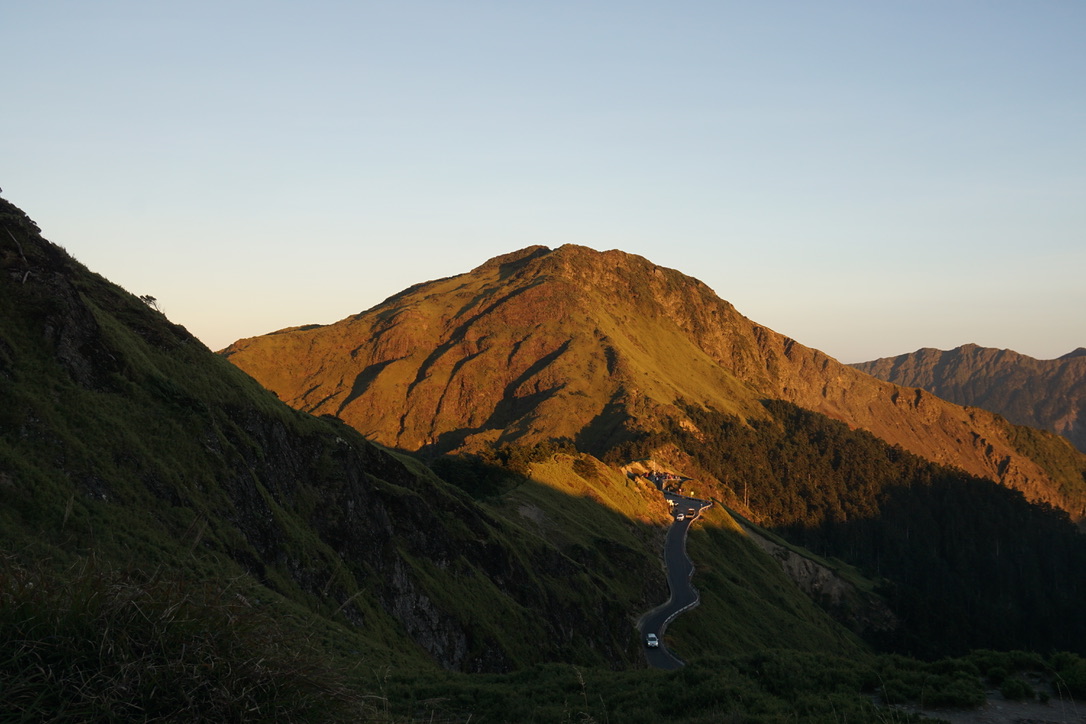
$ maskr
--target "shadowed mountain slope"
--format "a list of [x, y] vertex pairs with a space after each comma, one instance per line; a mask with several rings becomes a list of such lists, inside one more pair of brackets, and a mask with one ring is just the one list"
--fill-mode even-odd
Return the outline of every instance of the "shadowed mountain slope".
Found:
[[785, 400], [860, 428], [932, 461], [996, 481], [1081, 517], [1086, 506], [1085, 457], [1054, 440], [1031, 437], [1030, 447], [1021, 442], [1022, 434], [993, 413], [955, 405], [920, 390], [903, 388], [872, 377], [747, 319], [700, 281], [633, 255], [569, 245], [558, 248], [531, 247], [487, 262], [468, 273], [414, 286], [369, 310], [331, 325], [297, 328], [236, 342], [222, 353], [295, 408], [337, 416], [373, 440], [402, 449], [435, 453], [478, 449], [494, 443], [569, 438], [582, 450], [599, 453], [621, 442], [660, 429], [664, 420], [686, 419], [679, 402], [701, 405], [745, 419], [764, 419], [763, 399]]
[[[381, 664], [404, 661], [470, 671], [500, 670], [547, 659], [620, 667], [640, 660], [630, 610], [666, 590], [652, 555], [636, 556], [608, 581], [609, 569], [579, 563], [557, 547], [495, 518], [419, 463], [372, 445], [344, 424], [294, 411], [146, 303], [84, 268], [60, 248], [42, 239], [35, 224], [16, 208], [0, 198], [0, 519], [0, 555], [11, 553], [34, 569], [92, 559], [104, 566], [171, 571], [187, 581], [244, 579], [261, 601], [279, 601], [337, 632], [331, 636]], [[665, 512], [645, 510], [647, 531], [666, 520]], [[610, 586], [628, 586], [633, 601], [618, 601]], [[638, 528], [626, 518], [610, 514], [629, 530]]]
[[[525, 468], [526, 476], [491, 468], [492, 489], [479, 488], [480, 468], [470, 461], [445, 460], [444, 474], [472, 479], [474, 490], [448, 483], [416, 460], [370, 443], [342, 422], [295, 411], [145, 302], [83, 267], [62, 249], [41, 238], [38, 228], [23, 212], [0, 198], [0, 548], [0, 579], [8, 556], [29, 570], [63, 572], [73, 565], [160, 572], [182, 591], [222, 583], [299, 629], [317, 630], [324, 644], [365, 669], [503, 671], [545, 661], [620, 669], [643, 666], [635, 626], [638, 616], [668, 595], [658, 555], [669, 513], [657, 489], [581, 454], [544, 455]], [[795, 648], [857, 652], [862, 646], [777, 572], [730, 567], [729, 575], [764, 601], [762, 619], [746, 633], [769, 646], [787, 629]], [[721, 638], [718, 649], [739, 653]]]
[[851, 365], [857, 369], [896, 384], [924, 389], [957, 404], [976, 406], [998, 413], [1014, 423], [1053, 431], [1067, 438], [1081, 451], [1086, 451], [1086, 348], [1080, 348], [1054, 360], [1040, 360], [1009, 350], [986, 348], [970, 344], [946, 351], [924, 348], [912, 353]]

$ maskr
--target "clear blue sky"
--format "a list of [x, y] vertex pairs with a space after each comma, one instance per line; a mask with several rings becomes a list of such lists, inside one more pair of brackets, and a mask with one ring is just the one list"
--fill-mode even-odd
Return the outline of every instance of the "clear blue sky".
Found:
[[167, 314], [216, 350], [241, 337], [306, 323], [329, 323], [365, 309], [412, 283], [464, 272], [493, 256], [533, 244], [575, 244], [633, 252], [701, 279], [748, 317], [847, 362], [972, 342], [1051, 359], [1086, 343], [1086, 2], [1078, 0], [723, 1], [272, 1], [38, 0], [0, 5], [0, 60], [5, 68], [0, 115], [0, 183], [5, 197], [35, 217], [47, 238], [133, 293], [156, 295]]

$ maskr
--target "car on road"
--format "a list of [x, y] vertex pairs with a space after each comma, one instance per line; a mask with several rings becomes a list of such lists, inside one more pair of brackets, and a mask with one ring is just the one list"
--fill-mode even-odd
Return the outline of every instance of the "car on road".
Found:
[[659, 647], [659, 641], [657, 635], [653, 633], [649, 633], [646, 637], [646, 646], [651, 648], [655, 648]]
[[676, 516], [676, 520], [680, 521], [684, 520], [684, 514], [682, 513], [678, 513]]

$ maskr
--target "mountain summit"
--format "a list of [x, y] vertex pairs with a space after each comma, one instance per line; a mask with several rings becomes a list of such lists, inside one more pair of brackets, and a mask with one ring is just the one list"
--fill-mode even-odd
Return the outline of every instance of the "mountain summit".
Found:
[[[599, 450], [652, 424], [679, 398], [757, 415], [757, 395], [698, 343], [714, 330], [732, 326], [742, 317], [699, 282], [621, 251], [599, 253], [583, 247], [564, 246], [556, 250], [532, 247], [490, 260], [469, 273], [412, 287], [370, 310], [330, 326], [287, 330], [233, 344], [224, 354], [298, 409], [335, 415], [381, 443], [398, 448], [441, 452], [513, 440], [526, 442], [567, 436], [589, 450]], [[734, 349], [743, 364], [755, 365], [756, 351]]]
[[[580, 449], [598, 454], [669, 423], [690, 426], [684, 404], [712, 408], [747, 420], [764, 417], [763, 400], [783, 400], [863, 429], [926, 459], [1002, 483], [1081, 517], [1086, 501], [1080, 480], [1056, 480], [1049, 465], [1020, 451], [1019, 435], [1002, 418], [980, 409], [959, 407], [918, 389], [905, 388], [876, 379], [749, 320], [700, 281], [636, 255], [567, 245], [554, 249], [535, 246], [489, 260], [466, 274], [416, 285], [366, 311], [330, 325], [294, 328], [236, 342], [222, 353], [297, 409], [339, 417], [369, 438], [391, 447], [433, 453], [479, 449], [497, 443], [570, 438]], [[1076, 455], [1056, 438], [1042, 443], [1058, 455]], [[1083, 468], [1079, 455], [1070, 467]]]

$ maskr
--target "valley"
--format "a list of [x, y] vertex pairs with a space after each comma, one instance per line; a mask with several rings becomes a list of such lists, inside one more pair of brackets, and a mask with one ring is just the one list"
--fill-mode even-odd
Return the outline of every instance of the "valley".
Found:
[[[338, 323], [286, 329], [212, 352], [159, 310], [100, 276], [48, 241], [24, 212], [0, 198], [0, 614], [2, 714], [15, 719], [100, 720], [114, 710], [132, 720], [437, 721], [885, 721], [888, 705], [980, 706], [990, 681], [1023, 698], [1022, 682], [1039, 676], [1070, 696], [1086, 696], [1086, 624], [1080, 615], [1086, 542], [1077, 525], [1086, 513], [1086, 457], [1055, 435], [869, 376], [746, 318], [699, 281], [636, 256], [575, 246], [524, 248], [456, 276], [419, 284]], [[662, 672], [645, 663], [646, 633], [656, 633], [687, 665]], [[666, 494], [646, 474], [671, 470], [685, 497]], [[646, 615], [670, 598], [684, 613], [666, 625]], [[693, 581], [696, 593], [669, 583], [661, 556], [666, 549], [668, 574]]]

